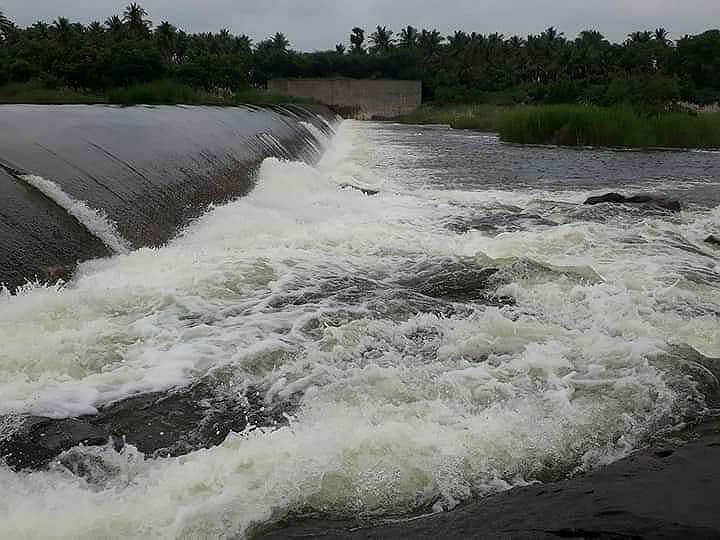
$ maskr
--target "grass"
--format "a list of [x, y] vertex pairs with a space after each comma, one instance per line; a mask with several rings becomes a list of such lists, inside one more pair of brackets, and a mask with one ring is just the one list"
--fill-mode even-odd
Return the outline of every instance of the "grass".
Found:
[[425, 124], [445, 124], [458, 129], [468, 129], [499, 132], [502, 141], [523, 144], [550, 144], [570, 146], [597, 146], [635, 148], [720, 148], [720, 114], [692, 115], [685, 113], [665, 113], [655, 116], [642, 115], [627, 107], [604, 107], [573, 105], [525, 106], [510, 107], [486, 105], [458, 105], [446, 106], [426, 105], [411, 113], [401, 117], [397, 120], [404, 123]]
[[720, 114], [694, 116], [686, 113], [665, 113], [655, 116], [641, 115], [629, 108], [615, 107], [610, 108], [572, 105], [557, 105], [519, 108], [509, 113], [505, 118], [499, 130], [501, 139], [507, 142], [527, 144], [552, 144], [572, 146], [599, 146], [641, 148], [720, 148]]
[[445, 124], [457, 129], [471, 129], [481, 131], [500, 131], [506, 116], [513, 110], [508, 107], [489, 105], [455, 105], [439, 106], [430, 104], [421, 107], [415, 111], [397, 118], [397, 122], [412, 124]]
[[84, 104], [107, 103], [107, 97], [101, 94], [89, 93], [79, 91], [67, 88], [49, 88], [38, 80], [25, 83], [12, 83], [0, 86], [0, 103], [11, 104], [25, 103], [38, 104]]
[[312, 103], [312, 100], [293, 98], [288, 96], [268, 93], [262, 90], [250, 89], [234, 92], [226, 90], [220, 90], [213, 92], [195, 88], [170, 80], [159, 80], [152, 82], [134, 85], [127, 87], [110, 89], [103, 93], [90, 93], [63, 87], [49, 88], [40, 81], [32, 81], [25, 83], [12, 83], [0, 87], [0, 103], [49, 104], [95, 104], [100, 103], [126, 105], [149, 104], [167, 104], [210, 105], [229, 106], [243, 104], [253, 104], [262, 105], [292, 103]]

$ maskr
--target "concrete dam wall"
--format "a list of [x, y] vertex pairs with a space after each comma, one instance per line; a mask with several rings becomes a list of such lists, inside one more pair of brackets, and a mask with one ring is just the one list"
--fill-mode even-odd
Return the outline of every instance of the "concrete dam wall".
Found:
[[406, 80], [380, 80], [337, 78], [335, 79], [273, 79], [268, 82], [268, 90], [274, 93], [303, 98], [310, 98], [334, 107], [346, 117], [365, 120], [376, 118], [391, 118], [411, 112], [422, 104], [422, 81]]
[[176, 234], [188, 221], [202, 214], [210, 204], [222, 203], [251, 191], [254, 184], [254, 173], [266, 157], [317, 162], [322, 150], [313, 134], [319, 130], [329, 134], [334, 114], [326, 107], [196, 107], [176, 106], [148, 107], [8, 105], [0, 107], [0, 284], [12, 291], [29, 281], [53, 282], [71, 275], [78, 262], [146, 246], [160, 246]]

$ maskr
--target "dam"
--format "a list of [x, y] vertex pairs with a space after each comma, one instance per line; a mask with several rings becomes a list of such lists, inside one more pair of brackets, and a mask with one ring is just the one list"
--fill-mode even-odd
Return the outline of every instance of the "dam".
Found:
[[380, 119], [390, 119], [411, 112], [422, 104], [422, 82], [415, 80], [386, 80], [339, 78], [303, 78], [301, 79], [270, 79], [267, 86], [269, 92], [301, 98], [308, 98], [336, 108], [345, 117], [363, 120]]
[[319, 159], [320, 149], [313, 133], [329, 132], [328, 123], [336, 118], [326, 107], [173, 107], [54, 106], [0, 105], [0, 284], [11, 290], [30, 280], [50, 281], [69, 277], [77, 262], [139, 248], [160, 246], [210, 206], [246, 194], [253, 186], [254, 174], [265, 158], [297, 159], [311, 163]]

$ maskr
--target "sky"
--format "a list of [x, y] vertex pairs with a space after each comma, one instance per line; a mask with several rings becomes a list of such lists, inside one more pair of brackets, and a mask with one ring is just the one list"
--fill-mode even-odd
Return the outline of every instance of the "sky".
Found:
[[[370, 32], [378, 25], [385, 25], [396, 31], [407, 25], [439, 29], [444, 36], [460, 30], [482, 33], [500, 32], [507, 35], [537, 33], [550, 26], [554, 26], [571, 38], [584, 29], [598, 29], [613, 41], [621, 41], [632, 31], [665, 27], [674, 39], [720, 26], [720, 0], [139, 0], [155, 25], [166, 20], [189, 32], [216, 31], [224, 27], [237, 34], [247, 34], [256, 41], [267, 37], [278, 31], [285, 33], [294, 49], [308, 51], [334, 48], [335, 43], [348, 42], [351, 27], [360, 26]], [[40, 20], [51, 21], [60, 16], [85, 23], [95, 20], [103, 21], [112, 14], [119, 13], [129, 1], [99, 0], [0, 0], [0, 10], [22, 27]]]

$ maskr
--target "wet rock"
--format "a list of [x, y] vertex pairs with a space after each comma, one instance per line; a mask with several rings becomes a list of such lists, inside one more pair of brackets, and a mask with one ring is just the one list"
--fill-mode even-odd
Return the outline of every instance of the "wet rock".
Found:
[[611, 192], [600, 196], [594, 196], [587, 199], [584, 203], [586, 205], [594, 205], [603, 203], [618, 204], [638, 204], [652, 206], [664, 209], [673, 212], [679, 212], [682, 208], [680, 202], [675, 200], [653, 195], [641, 194], [628, 197], [618, 193]]
[[372, 189], [345, 183], [346, 184], [340, 184], [339, 187], [341, 189], [351, 189], [359, 191], [366, 195], [372, 196], [377, 195], [381, 191]]
[[80, 445], [100, 446], [113, 442], [118, 451], [125, 443], [131, 444], [147, 456], [178, 456], [203, 448], [208, 448], [222, 443], [230, 432], [241, 432], [249, 426], [272, 427], [287, 423], [286, 413], [294, 411], [298, 404], [299, 396], [294, 396], [279, 402], [267, 404], [261, 391], [253, 388], [233, 388], [232, 384], [218, 380], [217, 376], [208, 378], [189, 388], [139, 395], [105, 407], [97, 415], [74, 419], [26, 418], [17, 429], [0, 441], [0, 458], [15, 470], [43, 468], [64, 452]]
[[12, 468], [18, 470], [43, 467], [63, 452], [82, 444], [90, 446], [107, 444], [109, 440], [108, 434], [103, 426], [97, 426], [84, 419], [66, 419], [60, 420], [38, 417], [29, 417], [22, 420], [21, 425], [8, 436], [0, 441], [0, 456]]
[[325, 521], [290, 517], [271, 527], [254, 531], [254, 538], [273, 539], [298, 539], [314, 538], [346, 540], [411, 538], [415, 539], [518, 538], [592, 538], [615, 539], [664, 538], [720, 538], [720, 514], [716, 510], [716, 501], [720, 494], [720, 484], [713, 481], [720, 463], [720, 436], [716, 425], [697, 441], [669, 452], [668, 448], [643, 450], [607, 467], [583, 476], [555, 483], [522, 487], [461, 506], [454, 510], [408, 520], [392, 519], [385, 521]]
[[705, 240], [705, 242], [716, 246], [720, 246], [720, 238], [714, 235], [709, 235]]

